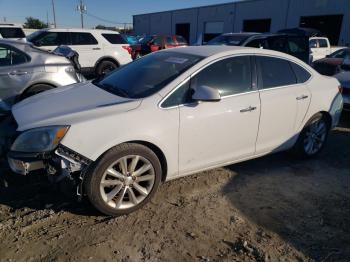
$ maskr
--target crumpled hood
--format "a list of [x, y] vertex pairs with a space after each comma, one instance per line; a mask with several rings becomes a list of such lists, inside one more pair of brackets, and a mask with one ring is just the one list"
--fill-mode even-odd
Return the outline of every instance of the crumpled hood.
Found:
[[90, 82], [85, 82], [64, 87], [56, 88], [34, 96], [27, 99], [13, 106], [12, 113], [18, 125], [18, 131], [21, 131], [37, 127], [52, 125], [72, 124], [72, 123], [91, 119], [92, 118], [102, 117], [108, 114], [114, 114], [131, 110], [136, 108], [140, 105], [141, 101], [117, 96], [101, 89]]

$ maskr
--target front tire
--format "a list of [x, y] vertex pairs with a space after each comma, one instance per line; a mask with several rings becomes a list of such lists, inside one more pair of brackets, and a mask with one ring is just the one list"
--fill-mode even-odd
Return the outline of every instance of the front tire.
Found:
[[111, 72], [117, 68], [118, 66], [115, 62], [107, 60], [103, 60], [105, 61], [100, 62], [97, 67], [96, 72], [97, 75], [99, 76], [103, 76]]
[[115, 147], [106, 153], [88, 173], [85, 183], [85, 187], [89, 200], [94, 207], [104, 214], [114, 216], [118, 216], [128, 214], [137, 210], [144, 206], [154, 195], [160, 183], [162, 174], [161, 165], [158, 158], [154, 152], [143, 145], [127, 143]]
[[312, 117], [306, 125], [302, 131], [293, 150], [296, 155], [301, 158], [308, 158], [313, 157], [320, 153], [323, 149], [326, 143], [328, 137], [329, 131], [329, 124], [325, 116], [319, 113]]

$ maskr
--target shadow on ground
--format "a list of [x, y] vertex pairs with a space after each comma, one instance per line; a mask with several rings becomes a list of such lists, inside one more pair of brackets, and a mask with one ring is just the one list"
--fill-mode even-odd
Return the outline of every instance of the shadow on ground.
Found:
[[350, 115], [344, 115], [340, 124], [341, 128], [332, 132], [325, 150], [315, 159], [309, 160], [296, 160], [287, 154], [283, 153], [268, 156], [258, 159], [226, 167], [228, 169], [238, 174], [231, 178], [230, 182], [224, 187], [223, 191], [233, 206], [239, 210], [242, 215], [260, 227], [276, 233], [306, 256], [319, 261], [349, 261], [350, 257], [350, 163], [349, 159], [350, 153], [350, 128]]

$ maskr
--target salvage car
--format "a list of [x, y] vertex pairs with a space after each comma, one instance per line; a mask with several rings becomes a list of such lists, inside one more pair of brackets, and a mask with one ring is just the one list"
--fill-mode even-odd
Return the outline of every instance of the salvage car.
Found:
[[329, 131], [338, 124], [343, 104], [338, 80], [320, 75], [310, 67], [294, 57], [275, 51], [254, 48], [218, 46], [200, 46], [165, 50], [148, 55], [129, 64], [110, 74], [101, 80], [64, 87], [29, 98], [14, 106], [12, 110], [12, 120], [16, 128], [8, 157], [9, 164], [14, 172], [24, 174], [45, 167], [48, 175], [53, 181], [61, 181], [66, 178], [70, 181], [75, 181], [79, 196], [86, 195], [94, 207], [107, 215], [122, 215], [135, 211], [147, 203], [154, 195], [160, 183], [202, 171], [243, 161], [275, 152], [291, 149], [302, 158], [314, 157], [324, 148]]
[[[337, 51], [331, 54], [326, 56], [325, 58], [315, 61], [312, 65], [316, 71], [317, 71], [321, 74], [329, 76], [332, 76], [343, 71], [344, 71], [342, 67], [343, 67], [344, 61], [350, 60], [350, 48], [344, 48], [342, 49]], [[350, 70], [346, 64], [344, 68], [344, 69], [348, 71]]]
[[0, 40], [0, 115], [7, 114], [10, 110], [12, 105], [16, 102], [36, 94], [56, 87], [73, 84], [82, 81], [70, 60], [63, 56], [56, 55], [36, 48], [30, 44], [19, 41]]
[[154, 35], [150, 36], [144, 36], [144, 37], [140, 39], [138, 43], [130, 46], [131, 50], [131, 56], [133, 60], [137, 59], [147, 54], [161, 50], [170, 48], [183, 47], [188, 45], [187, 41], [181, 36], [171, 35]]

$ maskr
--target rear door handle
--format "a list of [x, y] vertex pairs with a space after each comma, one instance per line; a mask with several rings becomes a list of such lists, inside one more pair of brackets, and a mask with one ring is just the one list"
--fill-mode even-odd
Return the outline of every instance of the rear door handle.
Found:
[[101, 48], [94, 48], [91, 50], [101, 50]]
[[298, 100], [303, 100], [308, 98], [308, 96], [306, 95], [302, 95], [296, 98]]
[[249, 112], [253, 111], [257, 109], [256, 107], [249, 106], [248, 108], [242, 109], [239, 111], [242, 113]]
[[8, 74], [12, 76], [17, 75], [25, 75], [29, 73], [25, 71], [18, 71], [16, 70], [11, 72]]

